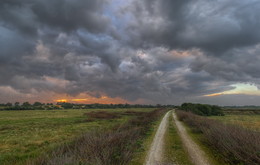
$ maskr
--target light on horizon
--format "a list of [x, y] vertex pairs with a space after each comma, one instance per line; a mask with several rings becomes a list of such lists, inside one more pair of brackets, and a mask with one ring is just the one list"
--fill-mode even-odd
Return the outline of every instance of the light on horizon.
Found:
[[249, 95], [253, 95], [260, 96], [260, 90], [253, 84], [238, 83], [236, 84], [230, 85], [235, 88], [234, 89], [218, 93], [216, 93], [205, 95], [203, 96], [210, 97], [211, 97], [223, 95], [231, 95], [238, 94]]

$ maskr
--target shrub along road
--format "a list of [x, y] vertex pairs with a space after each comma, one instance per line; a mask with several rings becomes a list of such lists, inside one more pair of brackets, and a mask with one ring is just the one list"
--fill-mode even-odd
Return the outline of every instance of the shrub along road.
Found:
[[[181, 138], [184, 145], [184, 146], [188, 152], [190, 158], [192, 162], [196, 165], [210, 165], [208, 159], [205, 154], [200, 148], [191, 138], [187, 133], [186, 129], [185, 128], [181, 122], [177, 119], [175, 112], [171, 111], [170, 111], [165, 114], [158, 128], [152, 143], [149, 151], [146, 158], [145, 164], [148, 165], [156, 165], [165, 164], [165, 162], [163, 162], [164, 146], [164, 136], [166, 132], [168, 125], [169, 118], [170, 114], [172, 114], [174, 119], [174, 121], [177, 127], [179, 135]], [[179, 161], [175, 163], [179, 164]]]

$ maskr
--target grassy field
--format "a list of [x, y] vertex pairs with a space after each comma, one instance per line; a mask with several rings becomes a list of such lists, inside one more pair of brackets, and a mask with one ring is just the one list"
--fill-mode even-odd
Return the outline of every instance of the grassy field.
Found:
[[258, 115], [256, 114], [260, 115], [260, 109], [254, 108], [256, 109], [252, 108], [248, 109], [244, 108], [235, 108], [231, 109], [225, 108], [223, 109], [224, 113], [224, 114], [229, 115]]
[[243, 127], [249, 129], [260, 132], [260, 115], [226, 115], [224, 116], [218, 116], [210, 117], [210, 118], [219, 120], [220, 121], [224, 123], [235, 125], [238, 125]]
[[[23, 111], [0, 111], [0, 164], [22, 164], [29, 158], [33, 158], [38, 156], [42, 153], [51, 150], [56, 147], [65, 142], [68, 142], [82, 133], [87, 132], [100, 127], [104, 128], [105, 127], [111, 128], [116, 124], [124, 122], [131, 118], [131, 115], [122, 115], [118, 118], [106, 120], [98, 119], [93, 120], [89, 120], [85, 113], [92, 111], [104, 111], [102, 108], [102, 110], [90, 110], [53, 110], [49, 111], [45, 110]], [[122, 112], [127, 110], [125, 109], [107, 109], [105, 111], [114, 112]], [[154, 109], [136, 109], [138, 108], [130, 110], [139, 111], [150, 111]]]

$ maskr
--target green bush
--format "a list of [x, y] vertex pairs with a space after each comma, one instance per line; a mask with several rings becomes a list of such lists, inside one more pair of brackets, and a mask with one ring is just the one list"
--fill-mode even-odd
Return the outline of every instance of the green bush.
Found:
[[224, 115], [223, 111], [221, 107], [215, 105], [201, 104], [185, 103], [183, 103], [180, 108], [182, 110], [189, 112], [191, 112], [198, 115], [205, 116], [222, 116]]

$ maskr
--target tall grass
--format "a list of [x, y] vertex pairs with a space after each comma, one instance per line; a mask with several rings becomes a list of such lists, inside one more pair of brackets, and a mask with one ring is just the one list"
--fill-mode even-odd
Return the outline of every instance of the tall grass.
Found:
[[224, 124], [218, 121], [195, 115], [194, 114], [181, 111], [177, 111], [178, 118], [193, 128], [193, 130], [197, 132], [202, 133], [206, 140], [205, 142], [212, 147], [217, 151], [218, 151], [225, 161], [231, 164], [260, 165], [260, 133], [245, 129], [241, 127], [233, 125]]
[[84, 115], [89, 117], [93, 119], [113, 119], [121, 117], [116, 113], [115, 112], [101, 111], [91, 111], [93, 112], [84, 113]]
[[104, 165], [123, 165], [128, 163], [132, 158], [134, 152], [138, 149], [140, 140], [144, 137], [147, 131], [150, 127], [152, 122], [159, 118], [165, 111], [164, 109], [158, 109], [151, 112], [143, 113], [127, 122], [123, 124], [119, 125], [115, 127], [111, 130], [98, 130], [87, 133], [80, 137], [76, 139], [70, 144], [65, 145], [65, 144], [54, 151], [44, 156], [43, 156], [32, 162], [28, 162], [28, 164], [47, 165], [53, 165], [76, 164], [80, 165], [84, 164], [89, 165], [87, 164]]

